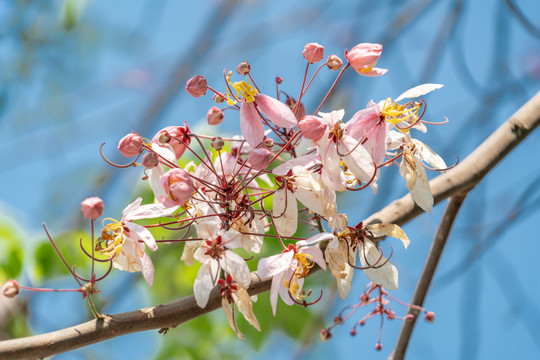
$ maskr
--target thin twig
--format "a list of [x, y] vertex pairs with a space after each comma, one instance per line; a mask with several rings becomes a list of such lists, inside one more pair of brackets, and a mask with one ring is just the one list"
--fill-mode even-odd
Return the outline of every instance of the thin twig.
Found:
[[[411, 303], [413, 305], [422, 307], [443, 251], [457, 214], [468, 192], [463, 192], [452, 196], [446, 208], [429, 253], [421, 275], [416, 287]], [[410, 308], [409, 313], [415, 317], [410, 320], [404, 321], [401, 329], [393, 356], [393, 360], [400, 360], [404, 358], [417, 318], [420, 315], [418, 309]]]

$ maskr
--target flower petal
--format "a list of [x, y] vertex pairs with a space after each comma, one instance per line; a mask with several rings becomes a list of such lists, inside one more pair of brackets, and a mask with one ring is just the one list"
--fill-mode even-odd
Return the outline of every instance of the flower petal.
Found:
[[298, 211], [296, 199], [292, 192], [287, 190], [286, 188], [276, 190], [273, 196], [273, 219], [276, 232], [283, 236], [293, 236], [297, 229], [298, 219]]
[[446, 163], [441, 157], [425, 144], [415, 139], [410, 140], [415, 146], [416, 152], [421, 159], [426, 162], [431, 166], [437, 169], [443, 169], [447, 167]]
[[401, 175], [406, 182], [407, 187], [411, 192], [414, 188], [417, 180], [417, 169], [416, 162], [413, 155], [408, 148], [404, 148], [403, 153], [403, 157], [401, 162], [399, 171]]
[[194, 283], [194, 294], [198, 307], [205, 308], [207, 304], [209, 296], [211, 291], [217, 283], [219, 272], [219, 265], [217, 261], [213, 260], [208, 260], [210, 261], [206, 261], [202, 264]]
[[257, 270], [259, 275], [262, 279], [271, 277], [287, 269], [290, 265], [294, 255], [294, 251], [288, 250], [281, 254], [276, 255], [265, 258], [260, 259], [258, 265]]
[[249, 145], [255, 148], [264, 140], [264, 126], [256, 109], [253, 103], [249, 103], [243, 100], [240, 110], [240, 127], [242, 135]]
[[[302, 253], [310, 255], [313, 259], [314, 262], [318, 265], [324, 270], [326, 270], [326, 262], [323, 256], [323, 254], [320, 248], [316, 246], [312, 246], [308, 247], [303, 247], [299, 249], [299, 253]], [[330, 240], [329, 239], [333, 238], [333, 234], [328, 234], [332, 236], [326, 239]]]
[[[398, 273], [396, 268], [384, 257], [382, 257], [376, 246], [369, 240], [365, 238], [363, 246], [359, 246], [359, 255], [363, 268], [370, 265], [376, 267], [364, 270], [367, 277], [376, 284], [380, 285], [389, 290], [396, 290], [398, 287]], [[381, 264], [385, 264], [378, 268]]]
[[424, 168], [422, 165], [420, 160], [415, 156], [417, 178], [416, 181], [415, 186], [410, 192], [413, 199], [416, 203], [420, 207], [426, 212], [431, 213], [433, 208], [434, 200], [431, 191], [430, 185]]
[[233, 292], [232, 296], [239, 310], [247, 321], [254, 327], [259, 331], [261, 331], [261, 327], [253, 311], [253, 304], [251, 299], [246, 289], [240, 287], [234, 292]]
[[221, 262], [221, 265], [226, 272], [231, 275], [234, 280], [242, 287], [246, 288], [250, 286], [251, 280], [251, 274], [248, 266], [245, 260], [241, 257], [235, 253], [230, 250], [227, 250]]
[[402, 241], [404, 247], [407, 249], [410, 241], [405, 233], [398, 225], [394, 224], [371, 224], [373, 225], [368, 225], [364, 228], [371, 233], [374, 237], [389, 236], [393, 237]]
[[342, 157], [343, 160], [352, 174], [359, 180], [365, 183], [369, 182], [371, 179], [375, 170], [373, 163], [372, 157], [364, 147], [351, 137], [345, 134], [338, 143], [338, 147], [339, 153], [348, 155]]
[[285, 104], [269, 96], [262, 94], [256, 94], [255, 97], [255, 102], [260, 110], [267, 116], [270, 121], [279, 127], [287, 128], [291, 128], [297, 125], [298, 122], [294, 114], [290, 108]]
[[151, 258], [145, 252], [141, 259], [141, 272], [148, 285], [151, 286], [153, 285], [154, 273], [154, 267]]
[[436, 84], [428, 83], [426, 84], [422, 84], [412, 88], [408, 90], [403, 93], [397, 98], [395, 100], [396, 102], [401, 100], [404, 99], [410, 99], [422, 96], [432, 91], [442, 88], [444, 85], [440, 84]]
[[158, 249], [157, 244], [151, 232], [143, 226], [130, 222], [126, 222], [125, 225], [130, 231], [129, 236], [133, 239], [137, 241], [141, 240], [148, 246], [150, 250], [155, 251]]

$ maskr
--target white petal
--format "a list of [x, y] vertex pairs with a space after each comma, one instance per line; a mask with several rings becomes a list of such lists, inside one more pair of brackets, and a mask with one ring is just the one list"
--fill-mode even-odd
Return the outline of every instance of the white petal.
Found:
[[156, 242], [153, 236], [150, 231], [143, 226], [130, 222], [126, 222], [125, 225], [130, 231], [129, 236], [136, 241], [141, 240], [153, 251], [156, 251], [158, 247]]
[[323, 256], [322, 252], [319, 247], [315, 246], [312, 246], [308, 247], [303, 247], [299, 249], [299, 253], [303, 253], [311, 256], [312, 257], [314, 262], [318, 265], [324, 270], [326, 270], [326, 262]]
[[259, 275], [262, 279], [272, 277], [288, 268], [290, 265], [294, 255], [294, 251], [290, 250], [280, 254], [276, 255], [265, 258], [260, 259], [258, 265], [257, 270]]
[[310, 154], [300, 157], [291, 159], [281, 164], [273, 169], [272, 172], [274, 175], [283, 176], [287, 174], [290, 169], [291, 171], [294, 167], [299, 165], [308, 168], [315, 164], [317, 158], [318, 158], [317, 154]]
[[297, 229], [298, 217], [298, 211], [296, 199], [292, 192], [284, 188], [276, 191], [273, 196], [273, 219], [277, 233], [278, 233], [282, 236], [293, 236]]
[[204, 308], [206, 307], [210, 293], [216, 284], [219, 276], [219, 269], [217, 261], [213, 260], [210, 260], [203, 263], [199, 271], [194, 283], [194, 295], [197, 303], [199, 307]]
[[430, 148], [425, 144], [417, 140], [413, 139], [411, 141], [415, 146], [415, 152], [422, 160], [426, 162], [431, 166], [437, 169], [443, 169], [447, 167], [447, 166], [443, 159]]
[[442, 88], [445, 85], [439, 84], [434, 84], [429, 83], [425, 84], [419, 85], [406, 91], [399, 96], [399, 97], [395, 99], [395, 102], [399, 101], [403, 99], [410, 99], [422, 96], [432, 91]]
[[399, 170], [400, 174], [406, 182], [407, 188], [411, 191], [415, 186], [417, 179], [417, 167], [416, 162], [414, 157], [408, 148], [404, 148], [403, 153], [402, 159]]
[[229, 250], [227, 250], [223, 259], [221, 259], [221, 265], [226, 272], [231, 275], [234, 280], [243, 288], [248, 288], [251, 282], [251, 274], [248, 266], [246, 262], [243, 258]]
[[342, 156], [343, 161], [347, 166], [350, 172], [359, 180], [366, 183], [372, 178], [375, 171], [372, 158], [368, 151], [364, 147], [351, 137], [345, 134], [338, 143], [339, 154], [347, 154], [346, 156]]
[[334, 239], [334, 235], [330, 233], [324, 232], [316, 234], [305, 240], [301, 240], [296, 243], [297, 247], [313, 245], [318, 243], [322, 241], [325, 241]]
[[174, 150], [169, 144], [165, 144], [159, 145], [155, 143], [152, 143], [151, 146], [152, 146], [152, 150], [157, 153], [160, 157], [164, 159], [173, 165], [177, 165], [177, 159]]
[[[380, 285], [389, 290], [396, 290], [398, 287], [398, 274], [397, 270], [385, 257], [381, 257], [380, 253], [374, 244], [369, 240], [365, 238], [363, 246], [359, 245], [359, 256], [363, 267], [370, 265], [376, 267], [364, 270], [367, 277], [376, 284]], [[378, 268], [376, 268], [382, 264], [385, 264]]]
[[199, 240], [195, 240], [193, 241], [189, 241], [185, 242], [185, 244], [183, 252], [181, 258], [181, 260], [185, 262], [186, 265], [191, 266], [193, 263], [194, 258], [194, 254], [203, 242], [203, 241]]
[[154, 267], [151, 259], [145, 252], [143, 256], [141, 259], [141, 268], [142, 266], [141, 272], [144, 278], [150, 287], [151, 285], [152, 287], [154, 276]]
[[253, 305], [250, 297], [247, 291], [243, 288], [239, 288], [234, 292], [233, 292], [232, 296], [239, 310], [243, 315], [246, 320], [254, 327], [259, 331], [261, 331], [260, 325], [253, 311]]
[[374, 237], [389, 236], [393, 237], [402, 241], [404, 247], [407, 249], [410, 243], [410, 241], [405, 233], [398, 225], [394, 224], [374, 224], [372, 225], [367, 225], [366, 230], [370, 232]]
[[132, 209], [130, 212], [125, 214], [123, 220], [129, 221], [141, 219], [146, 219], [160, 217], [168, 216], [172, 214], [177, 210], [179, 206], [167, 207], [160, 203], [156, 203], [150, 204], [143, 205], [137, 208]]
[[426, 212], [431, 213], [433, 207], [434, 201], [431, 191], [430, 185], [426, 175], [426, 172], [419, 159], [415, 156], [414, 158], [416, 163], [417, 176], [415, 186], [410, 192], [414, 201]]

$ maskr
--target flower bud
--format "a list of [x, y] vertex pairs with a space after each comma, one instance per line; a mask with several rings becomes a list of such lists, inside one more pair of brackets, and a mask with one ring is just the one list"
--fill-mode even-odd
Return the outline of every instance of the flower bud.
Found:
[[258, 170], [264, 170], [268, 167], [269, 163], [273, 156], [272, 152], [266, 149], [262, 148], [260, 149], [255, 149], [250, 152], [248, 156], [247, 160], [253, 169]]
[[330, 70], [335, 71], [339, 70], [342, 67], [343, 63], [342, 61], [338, 56], [334, 55], [330, 55], [327, 60], [327, 66]]
[[404, 319], [409, 321], [414, 319], [416, 317], [412, 314], [408, 314], [404, 317], [406, 318]]
[[301, 131], [303, 136], [308, 139], [316, 141], [320, 139], [323, 135], [327, 127], [326, 123], [316, 116], [308, 115], [303, 118], [299, 123], [299, 128]]
[[159, 159], [157, 154], [153, 151], [148, 151], [148, 152], [143, 155], [141, 163], [147, 169], [151, 169], [155, 167], [159, 164]]
[[11, 279], [6, 282], [2, 288], [2, 292], [5, 297], [10, 298], [14, 298], [20, 291], [20, 286], [15, 280]]
[[120, 141], [117, 147], [121, 154], [127, 157], [132, 157], [140, 154], [143, 145], [143, 141], [141, 136], [133, 132], [123, 137]]
[[213, 126], [221, 124], [224, 118], [224, 114], [223, 114], [222, 110], [215, 106], [214, 106], [208, 111], [207, 116], [207, 120], [208, 124]]
[[340, 325], [342, 322], [343, 324], [343, 318], [339, 315], [335, 317], [334, 317], [333, 321], [335, 326]]
[[92, 197], [86, 199], [82, 201], [81, 206], [81, 210], [84, 216], [88, 219], [95, 220], [101, 216], [103, 212], [104, 208], [103, 201], [98, 197]]
[[350, 334], [351, 336], [355, 336], [357, 333], [356, 328], [355, 330], [354, 328], [350, 330]]
[[361, 43], [352, 48], [350, 52], [345, 51], [345, 56], [351, 67], [361, 75], [368, 76], [380, 76], [387, 72], [387, 69], [374, 68], [374, 67], [382, 52], [382, 45], [369, 43]]
[[152, 142], [161, 145], [168, 143], [173, 149], [175, 153], [176, 158], [179, 159], [185, 151], [191, 140], [190, 135], [190, 131], [187, 122], [185, 122], [184, 126], [169, 126], [161, 130], [153, 137]]
[[283, 81], [283, 80], [280, 76], [276, 76], [275, 81], [277, 85], [280, 85]]
[[250, 73], [251, 69], [249, 62], [243, 61], [241, 63], [237, 65], [236, 69], [239, 75], [246, 75]]
[[322, 60], [324, 56], [324, 47], [321, 45], [317, 43], [310, 43], [306, 44], [303, 51], [303, 55], [304, 57], [308, 62], [313, 64]]
[[264, 147], [270, 149], [274, 146], [274, 140], [270, 138], [265, 138], [263, 142]]
[[329, 330], [325, 328], [320, 331], [320, 338], [322, 342], [325, 342], [331, 338], [332, 336]]
[[223, 96], [216, 94], [213, 95], [213, 100], [216, 104], [220, 104], [224, 102], [225, 100], [225, 98]]
[[211, 144], [212, 148], [216, 150], [216, 151], [220, 151], [224, 146], [224, 140], [220, 137], [214, 137], [212, 140]]
[[188, 80], [185, 88], [188, 93], [194, 97], [200, 97], [206, 94], [207, 90], [207, 82], [206, 80], [203, 76], [197, 75]]
[[377, 351], [381, 351], [382, 349], [382, 345], [379, 341], [375, 346], [375, 348]]
[[392, 320], [393, 319], [395, 318], [395, 312], [393, 311], [386, 311], [386, 312], [388, 319]]
[[425, 316], [425, 320], [428, 322], [432, 323], [434, 320], [434, 316], [435, 316], [434, 312], [427, 312]]
[[161, 196], [157, 199], [166, 206], [171, 207], [169, 206], [181, 205], [190, 199], [194, 189], [193, 182], [188, 172], [179, 168], [174, 168], [166, 172], [161, 178], [161, 182], [167, 194], [167, 197]]

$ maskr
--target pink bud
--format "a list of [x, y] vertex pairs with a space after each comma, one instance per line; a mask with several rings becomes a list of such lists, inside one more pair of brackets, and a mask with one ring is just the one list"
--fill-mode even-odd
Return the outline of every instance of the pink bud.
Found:
[[84, 216], [88, 219], [95, 220], [102, 215], [104, 209], [103, 200], [98, 197], [92, 197], [86, 199], [82, 201], [81, 206], [81, 210]]
[[340, 69], [342, 67], [343, 63], [341, 59], [338, 56], [334, 55], [330, 55], [327, 60], [327, 67], [331, 70], [336, 71]]
[[236, 69], [239, 75], [246, 75], [250, 73], [251, 69], [249, 62], [243, 61], [241, 63], [237, 65]]
[[382, 45], [369, 43], [361, 43], [352, 48], [350, 52], [345, 51], [345, 56], [351, 67], [361, 75], [368, 76], [380, 76], [387, 72], [387, 69], [382, 69], [374, 67], [382, 52]]
[[221, 124], [224, 118], [224, 115], [222, 111], [218, 107], [214, 106], [208, 111], [207, 116], [207, 120], [208, 124], [213, 126]]
[[123, 137], [120, 141], [117, 147], [121, 154], [127, 157], [132, 157], [140, 154], [143, 145], [143, 141], [141, 136], [133, 132]]
[[276, 76], [275, 81], [277, 85], [280, 85], [283, 81], [283, 80], [280, 76]]
[[186, 121], [184, 126], [169, 126], [161, 130], [153, 137], [152, 142], [160, 145], [163, 144], [168, 143], [174, 150], [176, 158], [179, 159], [182, 155], [186, 149], [186, 146], [189, 146], [191, 140], [190, 135], [190, 130]]
[[378, 342], [375, 347], [375, 348], [377, 351], [381, 351], [382, 349], [382, 344], [379, 342]]
[[10, 298], [14, 298], [20, 291], [20, 285], [14, 280], [8, 280], [4, 285], [2, 288], [2, 292], [5, 297]]
[[355, 330], [354, 328], [350, 330], [350, 334], [351, 336], [355, 336], [357, 333], [356, 328]]
[[266, 149], [263, 148], [259, 149], [255, 149], [250, 152], [247, 159], [248, 163], [256, 170], [264, 170], [268, 167], [269, 163], [273, 156], [272, 152]]
[[197, 75], [188, 80], [188, 81], [185, 88], [188, 93], [194, 97], [200, 97], [206, 94], [207, 90], [207, 82], [205, 78], [201, 75]]
[[304, 57], [308, 62], [313, 64], [322, 60], [324, 56], [324, 47], [321, 45], [317, 43], [310, 43], [306, 44], [303, 51], [303, 55]]
[[428, 322], [432, 323], [434, 320], [434, 316], [435, 316], [434, 312], [427, 312], [425, 316], [425, 320]]
[[303, 136], [308, 139], [316, 141], [320, 139], [323, 135], [327, 126], [327, 124], [319, 118], [312, 115], [308, 115], [303, 118], [299, 123], [299, 128], [301, 131]]
[[167, 193], [167, 197], [161, 196], [158, 200], [166, 206], [182, 205], [191, 198], [194, 188], [193, 182], [188, 172], [182, 169], [174, 168], [166, 172], [161, 178], [161, 182]]

